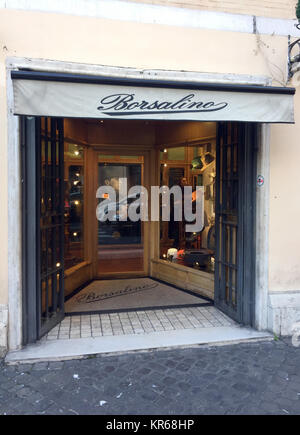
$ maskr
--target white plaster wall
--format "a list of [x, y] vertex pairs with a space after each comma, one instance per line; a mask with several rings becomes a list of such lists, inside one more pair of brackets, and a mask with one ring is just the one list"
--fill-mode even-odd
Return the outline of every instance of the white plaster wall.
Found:
[[270, 254], [269, 285], [271, 292], [294, 291], [300, 291], [300, 174], [300, 88], [298, 88], [294, 99], [295, 115], [295, 125], [274, 125], [271, 129], [270, 164], [270, 226], [269, 230], [270, 244], [269, 250]]
[[[289, 8], [272, 4], [267, 0], [259, 1], [260, 5], [265, 2], [267, 6], [261, 8], [257, 5], [253, 7], [243, 1], [234, 0], [238, 4], [236, 8], [228, 7], [233, 5], [233, 1], [229, 0], [229, 6], [224, 0], [218, 6], [215, 2], [206, 3], [197, 1], [197, 6], [190, 9], [187, 2], [155, 2], [160, 4], [152, 4], [156, 1], [149, 1], [137, 0], [133, 1], [124, 0], [11, 0], [0, 0], [0, 8], [76, 15], [109, 19], [150, 24], [159, 24], [166, 25], [248, 33], [254, 33], [255, 29], [261, 34], [269, 34], [297, 36], [295, 10], [290, 3]], [[297, 0], [287, 0], [293, 3]], [[289, 12], [293, 9], [293, 13]]]
[[8, 309], [7, 305], [0, 305], [0, 356], [1, 358], [2, 354], [7, 347], [7, 339], [8, 319]]

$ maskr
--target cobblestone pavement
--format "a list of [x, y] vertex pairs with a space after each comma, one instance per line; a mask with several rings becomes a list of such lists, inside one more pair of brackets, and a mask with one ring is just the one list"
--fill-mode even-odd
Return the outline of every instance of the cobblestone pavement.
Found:
[[97, 357], [71, 361], [15, 365], [11, 366], [1, 364], [0, 369], [0, 414], [94, 414], [117, 415], [185, 415], [220, 414], [300, 414], [300, 348], [293, 347], [289, 340], [279, 341], [239, 344], [215, 347], [203, 347], [154, 351]]

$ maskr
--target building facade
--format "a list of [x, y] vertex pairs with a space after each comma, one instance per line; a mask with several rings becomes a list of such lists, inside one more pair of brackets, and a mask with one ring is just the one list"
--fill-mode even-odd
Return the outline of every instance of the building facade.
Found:
[[[214, 244], [215, 260], [220, 265], [220, 280], [213, 272], [165, 261], [168, 249], [180, 246], [180, 230], [149, 221], [141, 227], [131, 228], [135, 248], [134, 267], [123, 270], [117, 265], [118, 276], [151, 276], [212, 298], [220, 309], [227, 297], [232, 306], [238, 306], [238, 314], [226, 306], [223, 310], [237, 321], [280, 335], [291, 335], [300, 320], [300, 228], [299, 174], [300, 100], [298, 75], [289, 76], [288, 59], [289, 45], [300, 37], [295, 14], [296, 1], [199, 1], [147, 1], [97, 0], [60, 2], [59, 1], [0, 1], [0, 27], [1, 49], [0, 62], [1, 86], [0, 113], [1, 127], [0, 196], [1, 200], [0, 219], [0, 348], [14, 350], [41, 336], [36, 331], [39, 315], [53, 302], [54, 294], [61, 299], [92, 278], [112, 277], [114, 271], [108, 270], [112, 257], [96, 253], [92, 233], [101, 241], [122, 236], [120, 228], [108, 234], [95, 227], [95, 183], [102, 165], [111, 165], [110, 182], [116, 177], [114, 169], [122, 156], [128, 171], [140, 165], [132, 177], [146, 185], [166, 184], [187, 178], [189, 184], [204, 185], [206, 229], [201, 236], [201, 248], [209, 249], [209, 231], [212, 220], [227, 214], [223, 192], [229, 196], [238, 173], [238, 214], [231, 213], [226, 231], [216, 230], [219, 258]], [[36, 187], [48, 176], [43, 162], [48, 150], [51, 155], [52, 167], [61, 165], [62, 180], [76, 182], [84, 179], [84, 192], [73, 200], [85, 204], [83, 213], [60, 224], [69, 231], [60, 234], [65, 244], [64, 269], [58, 253], [51, 257], [57, 267], [51, 279], [63, 280], [64, 294], [55, 289], [51, 301], [35, 301], [36, 294], [44, 294], [44, 285], [48, 290], [48, 276], [37, 279], [37, 262], [43, 253], [44, 237], [37, 226], [43, 212], [31, 208], [37, 204]], [[139, 110], [147, 105], [149, 114], [120, 117], [98, 110], [98, 117], [87, 105], [103, 89], [109, 95], [139, 95], [137, 90], [145, 89], [139, 100], [129, 100]], [[200, 110], [200, 100], [192, 100], [199, 90], [210, 98], [207, 109], [228, 97], [234, 110], [212, 116]], [[211, 155], [217, 166], [209, 173], [204, 171], [212, 162], [206, 161], [204, 168], [192, 167], [197, 157]], [[195, 115], [170, 115], [170, 106], [177, 109], [184, 104], [199, 110]], [[102, 106], [112, 110], [115, 103], [127, 108], [130, 102], [115, 98], [101, 101]], [[45, 171], [35, 175], [38, 147], [44, 147], [46, 137], [47, 146], [39, 157]], [[153, 101], [164, 103], [165, 113], [153, 114]], [[210, 174], [215, 174], [219, 188], [210, 191]], [[225, 173], [233, 176], [227, 191], [222, 184]], [[61, 208], [66, 207], [67, 194], [61, 190]], [[95, 178], [90, 177], [96, 152], [99, 167], [93, 169]], [[231, 167], [223, 150], [230, 145]], [[228, 239], [236, 250], [236, 259], [230, 248], [225, 248]], [[81, 224], [85, 227], [81, 241], [73, 239], [80, 236]], [[136, 254], [142, 236], [143, 253]], [[32, 155], [23, 152], [34, 143]], [[159, 89], [163, 90], [164, 100], [158, 100]], [[53, 150], [54, 136], [58, 143], [57, 151]], [[75, 160], [82, 153], [84, 161]], [[142, 266], [136, 266], [142, 257]], [[70, 243], [66, 249], [66, 237]]]

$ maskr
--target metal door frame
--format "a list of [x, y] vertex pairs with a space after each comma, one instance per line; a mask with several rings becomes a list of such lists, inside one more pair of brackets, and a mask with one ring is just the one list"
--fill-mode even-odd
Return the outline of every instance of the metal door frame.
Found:
[[[222, 195], [221, 189], [224, 189], [224, 182], [221, 187], [222, 178], [221, 167], [221, 159], [227, 157], [227, 153], [220, 154], [224, 149], [223, 145], [224, 141], [232, 148], [232, 144], [227, 143], [227, 134], [228, 123], [220, 122], [218, 126], [216, 168], [216, 220], [215, 227], [216, 231], [215, 296], [215, 306], [221, 310], [239, 323], [252, 326], [255, 324], [255, 257], [256, 235], [255, 229], [256, 217], [256, 188], [255, 184], [256, 174], [257, 146], [258, 127], [256, 123], [230, 123], [236, 125], [238, 129], [238, 143], [237, 147], [238, 159], [238, 189], [237, 196], [238, 200], [237, 211], [237, 259], [236, 268], [237, 272], [236, 279], [236, 305], [232, 300], [232, 282], [227, 284], [225, 268], [235, 267], [230, 262], [226, 262], [225, 243], [225, 236], [220, 229], [220, 224], [222, 220], [222, 205], [219, 200]], [[229, 296], [225, 294], [227, 285], [229, 290]], [[232, 252], [232, 247], [230, 247], [230, 259]]]
[[[50, 181], [50, 192], [44, 191], [51, 196], [51, 203], [54, 204], [55, 194], [59, 197], [58, 211], [51, 205], [51, 211], [47, 216], [51, 222], [47, 227], [42, 226], [43, 215], [41, 209], [41, 201], [42, 197], [41, 186], [42, 175], [41, 170], [42, 161], [41, 154], [42, 141], [41, 130], [41, 118], [21, 116], [20, 121], [21, 132], [22, 182], [22, 275], [23, 280], [22, 293], [23, 344], [35, 342], [44, 335], [63, 319], [64, 315], [64, 192], [64, 169], [63, 165], [64, 153], [63, 119], [50, 119], [50, 132], [48, 133], [45, 121], [45, 130], [45, 156], [50, 152], [50, 161], [56, 163], [50, 167], [51, 174]], [[42, 272], [42, 246], [41, 233], [42, 229], [46, 231], [47, 236], [46, 249], [46, 269]], [[42, 284], [45, 280], [45, 316], [42, 321]], [[52, 243], [51, 252], [51, 263], [49, 267], [48, 243]], [[57, 179], [57, 174], [59, 178], [59, 188], [57, 193], [55, 184]], [[55, 244], [57, 234], [59, 238], [59, 250]], [[48, 287], [49, 278], [51, 278], [51, 297]], [[57, 282], [59, 282], [59, 292], [57, 292]], [[47, 305], [50, 298], [52, 306]], [[45, 176], [47, 164], [45, 159]], [[50, 239], [48, 239], [48, 231], [50, 231]]]

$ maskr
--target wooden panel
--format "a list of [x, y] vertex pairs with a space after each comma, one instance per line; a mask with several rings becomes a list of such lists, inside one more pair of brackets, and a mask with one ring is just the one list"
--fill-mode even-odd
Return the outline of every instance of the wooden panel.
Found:
[[161, 280], [185, 289], [194, 291], [204, 296], [214, 299], [214, 275], [206, 272], [201, 271], [197, 271], [191, 268], [173, 263], [160, 260], [151, 260], [151, 275], [155, 278], [161, 279]]
[[87, 282], [93, 278], [91, 263], [85, 262], [84, 262], [72, 268], [65, 272], [65, 296], [68, 296], [70, 294], [77, 288], [86, 282]]
[[[94, 200], [92, 201], [94, 205], [93, 218], [90, 222], [90, 229], [94, 236], [93, 249], [93, 256], [92, 260], [93, 264], [94, 276], [103, 278], [112, 277], [120, 277], [118, 278], [133, 276], [147, 276], [149, 273], [150, 251], [150, 237], [149, 232], [151, 224], [149, 221], [142, 224], [142, 231], [144, 238], [143, 260], [144, 270], [138, 269], [134, 270], [131, 259], [125, 259], [124, 267], [119, 268], [118, 272], [113, 272], [117, 269], [111, 264], [109, 265], [109, 269], [99, 275], [98, 264], [97, 225], [99, 224], [95, 218], [95, 213], [97, 202], [95, 194], [97, 189], [97, 176], [94, 176], [93, 196]], [[152, 162], [150, 158], [150, 152], [146, 150], [140, 145], [136, 145], [126, 146], [125, 150], [119, 144], [109, 145], [96, 145], [93, 150], [93, 163], [91, 161], [91, 168], [94, 165], [90, 172], [94, 171], [97, 174], [98, 153], [112, 155], [121, 156], [123, 155], [130, 156], [130, 155], [143, 157], [142, 170], [142, 185], [146, 187], [149, 193], [150, 189], [149, 189], [152, 178]], [[128, 266], [129, 271], [126, 271], [126, 263]], [[126, 159], [122, 159], [121, 162], [125, 163]], [[148, 144], [145, 148], [149, 148]]]
[[64, 132], [65, 138], [69, 139], [70, 141], [74, 141], [74, 143], [86, 143], [87, 137], [87, 124], [85, 120], [83, 119], [77, 119], [65, 118], [64, 121]]
[[191, 141], [208, 141], [212, 138], [216, 138], [216, 123], [212, 122], [177, 122], [175, 121], [171, 123], [158, 123], [156, 134], [156, 142], [157, 146], [161, 146], [161, 144], [165, 146], [185, 144]]
[[144, 145], [152, 146], [155, 141], [155, 125], [149, 122], [130, 120], [132, 121], [110, 120], [106, 120], [102, 122], [98, 121], [94, 122], [90, 121], [88, 124], [88, 135], [87, 140], [92, 146], [96, 145], [111, 144], [110, 145], [130, 145], [128, 146], [136, 145], [140, 147]]

